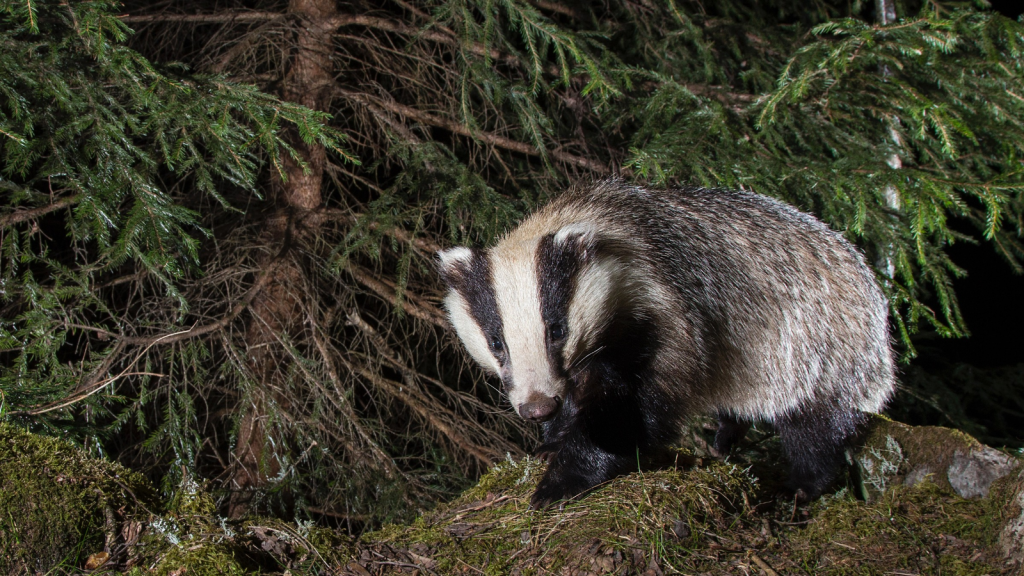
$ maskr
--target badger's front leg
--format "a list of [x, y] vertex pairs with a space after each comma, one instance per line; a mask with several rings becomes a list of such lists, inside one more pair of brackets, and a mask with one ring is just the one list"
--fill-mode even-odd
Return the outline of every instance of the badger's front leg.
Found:
[[636, 454], [631, 457], [610, 452], [595, 444], [591, 439], [579, 434], [574, 434], [565, 439], [550, 457], [548, 468], [531, 498], [531, 508], [536, 509], [544, 508], [557, 501], [577, 497], [593, 487], [630, 470], [636, 467]]
[[531, 499], [531, 507], [535, 509], [543, 508], [557, 501], [576, 497], [590, 489], [617, 476], [637, 469], [639, 454], [650, 447], [650, 428], [641, 416], [642, 412], [637, 399], [626, 387], [606, 384], [601, 392], [582, 399], [567, 398], [558, 415], [545, 425], [544, 443], [538, 450], [548, 452], [548, 468]]

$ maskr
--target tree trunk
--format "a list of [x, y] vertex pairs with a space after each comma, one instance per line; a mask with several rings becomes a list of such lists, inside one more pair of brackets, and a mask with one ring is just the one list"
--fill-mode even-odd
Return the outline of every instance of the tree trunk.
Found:
[[[241, 407], [245, 411], [239, 430], [230, 485], [235, 492], [228, 510], [229, 516], [238, 517], [246, 512], [253, 491], [264, 487], [281, 472], [281, 455], [286, 446], [268, 444], [267, 439], [272, 430], [275, 409], [287, 411], [288, 395], [284, 393], [288, 359], [287, 349], [278, 342], [284, 336], [297, 336], [302, 329], [307, 305], [303, 288], [304, 274], [297, 260], [289, 252], [289, 248], [302, 238], [316, 233], [321, 219], [308, 214], [322, 205], [321, 187], [326, 157], [324, 146], [304, 144], [298, 134], [292, 133], [289, 141], [301, 158], [301, 163], [289, 157], [283, 159], [284, 179], [273, 186], [273, 198], [276, 208], [264, 227], [264, 245], [269, 248], [262, 267], [274, 267], [267, 285], [252, 303], [250, 323], [246, 332], [249, 366], [257, 385]], [[282, 79], [281, 98], [318, 110], [327, 110], [333, 73], [330, 23], [336, 12], [334, 0], [292, 0], [287, 11], [295, 20], [295, 48], [287, 70]]]

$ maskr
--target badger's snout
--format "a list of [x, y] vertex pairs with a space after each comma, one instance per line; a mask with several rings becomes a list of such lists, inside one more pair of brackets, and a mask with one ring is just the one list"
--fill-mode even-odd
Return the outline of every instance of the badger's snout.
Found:
[[520, 415], [525, 419], [537, 422], [543, 422], [549, 420], [557, 414], [561, 404], [561, 398], [556, 396], [552, 398], [538, 393], [532, 393], [527, 399], [527, 401], [519, 405], [517, 409]]

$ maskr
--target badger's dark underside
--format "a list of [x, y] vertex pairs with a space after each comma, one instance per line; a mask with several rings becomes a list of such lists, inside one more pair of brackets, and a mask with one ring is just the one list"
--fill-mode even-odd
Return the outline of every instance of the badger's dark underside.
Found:
[[[655, 387], [645, 386], [640, 378], [624, 376], [607, 365], [599, 365], [586, 376], [601, 380], [601, 384], [587, 383], [580, 388], [591, 391], [586, 397], [567, 396], [557, 416], [544, 425], [544, 442], [535, 452], [550, 463], [531, 500], [531, 507], [543, 508], [557, 501], [577, 497], [594, 487], [615, 477], [638, 469], [659, 458], [679, 435], [681, 414]], [[863, 413], [834, 402], [820, 402], [807, 406], [772, 423], [778, 434], [790, 466], [789, 487], [800, 501], [815, 499], [829, 486], [845, 463], [845, 451], [855, 438], [864, 419]], [[715, 451], [724, 457], [745, 434], [751, 423], [724, 414], [719, 416], [719, 425], [714, 444]]]

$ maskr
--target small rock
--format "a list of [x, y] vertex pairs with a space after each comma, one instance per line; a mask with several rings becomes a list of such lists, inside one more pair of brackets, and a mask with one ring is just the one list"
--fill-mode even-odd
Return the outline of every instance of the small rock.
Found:
[[673, 524], [672, 529], [673, 534], [678, 538], [682, 539], [687, 538], [691, 535], [691, 530], [689, 524], [685, 521], [681, 519], [677, 519]]
[[992, 448], [985, 446], [979, 446], [972, 449], [967, 453], [960, 451], [954, 452], [953, 461], [948, 470], [948, 480], [953, 489], [961, 496], [965, 498], [981, 498], [987, 496], [992, 482], [1006, 475], [1019, 464], [1016, 460]]

